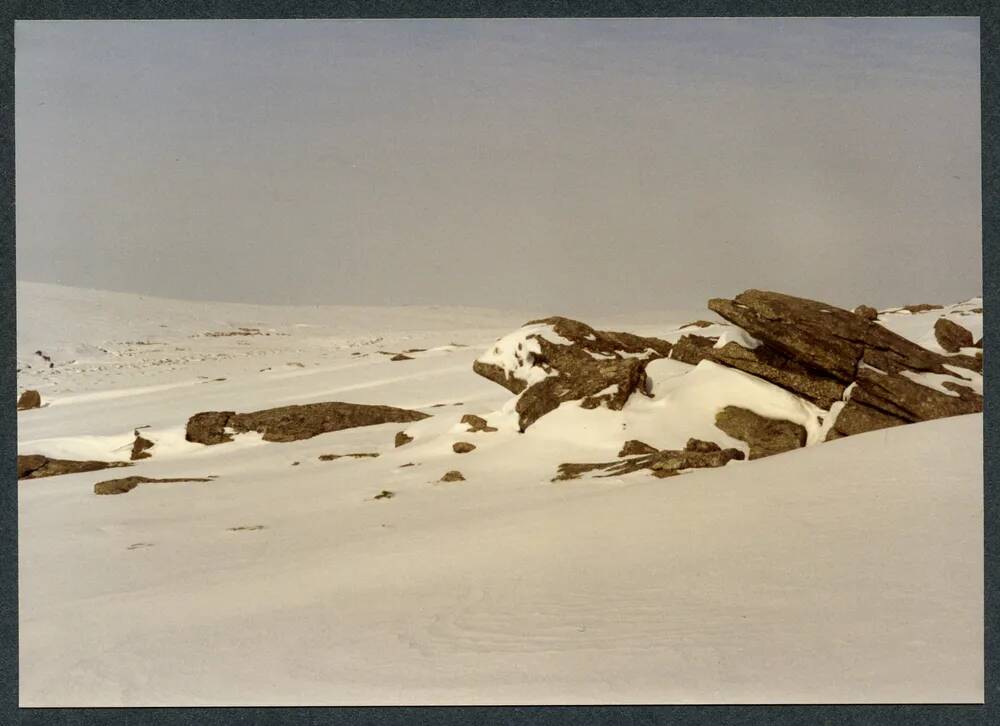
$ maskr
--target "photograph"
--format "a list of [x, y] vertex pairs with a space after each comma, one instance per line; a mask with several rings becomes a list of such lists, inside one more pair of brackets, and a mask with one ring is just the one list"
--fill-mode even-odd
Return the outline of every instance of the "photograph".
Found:
[[929, 17], [759, 17], [17, 20], [12, 29], [16, 230], [17, 695], [22, 709], [120, 707], [890, 704], [985, 703], [983, 248], [980, 17]]

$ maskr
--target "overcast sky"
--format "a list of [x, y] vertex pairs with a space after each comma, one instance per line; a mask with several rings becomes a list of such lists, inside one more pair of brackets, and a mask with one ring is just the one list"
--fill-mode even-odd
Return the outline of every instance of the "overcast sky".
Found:
[[16, 154], [18, 279], [183, 298], [290, 304], [472, 304], [560, 312], [695, 307], [753, 286], [804, 295], [843, 305], [956, 301], [981, 293], [979, 30], [978, 19], [641, 19], [633, 20], [516, 20], [19, 22], [16, 27]]

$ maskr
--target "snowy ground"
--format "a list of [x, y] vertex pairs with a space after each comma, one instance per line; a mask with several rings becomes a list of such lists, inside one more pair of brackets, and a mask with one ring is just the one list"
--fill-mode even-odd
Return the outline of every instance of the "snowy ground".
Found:
[[[547, 703], [976, 702], [983, 698], [982, 416], [966, 416], [865, 434], [761, 460], [659, 480], [645, 474], [551, 483], [558, 463], [611, 460], [625, 437], [667, 448], [700, 433], [725, 445], [743, 445], [708, 427], [719, 402], [753, 402], [809, 424], [813, 412], [734, 371], [658, 360], [650, 366], [655, 398], [635, 400], [621, 413], [564, 406], [518, 435], [503, 409], [511, 394], [471, 372], [472, 359], [526, 320], [561, 311], [498, 311], [444, 308], [278, 308], [181, 302], [22, 283], [18, 294], [19, 387], [40, 389], [46, 408], [19, 413], [19, 452], [74, 458], [127, 459], [134, 427], [156, 442], [150, 458], [129, 469], [30, 480], [19, 483], [20, 697], [22, 706]], [[251, 434], [212, 448], [184, 441], [184, 424], [192, 413], [333, 400], [417, 408], [434, 415], [422, 422], [352, 429], [293, 443], [267, 443]], [[674, 339], [681, 323], [712, 315], [693, 309], [587, 323]], [[212, 483], [146, 484], [122, 496], [94, 496], [94, 481], [132, 474], [155, 477], [218, 476]], [[898, 314], [886, 324], [923, 344], [934, 317]], [[458, 422], [464, 412], [487, 416], [501, 431], [469, 434]], [[379, 458], [318, 461], [322, 453], [379, 452]], [[463, 471], [465, 483], [437, 483], [451, 468]], [[394, 449], [393, 435], [404, 428], [415, 441]], [[414, 360], [393, 362], [385, 355], [415, 348]], [[454, 454], [455, 440], [478, 445], [470, 454]], [[260, 331], [251, 335], [210, 335], [242, 328]], [[947, 312], [969, 327], [965, 308]]]

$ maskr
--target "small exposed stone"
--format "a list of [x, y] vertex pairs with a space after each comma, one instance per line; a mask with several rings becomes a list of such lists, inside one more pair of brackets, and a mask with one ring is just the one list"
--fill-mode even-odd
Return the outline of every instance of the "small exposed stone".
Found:
[[402, 353], [391, 356], [390, 361], [398, 361], [413, 360], [413, 358], [409, 356]]
[[467, 442], [455, 442], [452, 447], [454, 452], [460, 454], [468, 453], [476, 449], [476, 447], [474, 444]]
[[714, 442], [706, 441], [695, 438], [689, 438], [685, 446], [685, 451], [692, 452], [708, 453], [713, 452], [717, 452], [722, 450], [721, 446]]
[[322, 461], [332, 461], [341, 458], [375, 458], [379, 456], [379, 453], [375, 452], [366, 452], [364, 453], [332, 454], [321, 455], [317, 458]]
[[414, 437], [410, 436], [404, 432], [400, 431], [395, 434], [394, 444], [397, 448], [406, 444], [414, 440]]
[[454, 470], [449, 471], [442, 476], [440, 480], [442, 482], [452, 482], [465, 481], [465, 478], [460, 471]]
[[464, 414], [461, 419], [460, 422], [469, 426], [469, 432], [495, 432], [499, 429], [495, 427], [489, 426], [487, 420], [479, 416], [471, 414]]
[[151, 454], [146, 451], [156, 445], [152, 441], [141, 436], [136, 429], [134, 433], [135, 438], [130, 456], [130, 460], [137, 460], [150, 458]]
[[619, 457], [624, 457], [638, 455], [659, 453], [658, 449], [639, 440], [633, 439], [625, 442], [618, 454]]
[[394, 492], [387, 490], [383, 490], [372, 498], [375, 500], [386, 499], [390, 499], [395, 496]]
[[25, 390], [18, 399], [16, 409], [19, 411], [34, 409], [41, 407], [41, 398], [39, 392], [36, 390]]

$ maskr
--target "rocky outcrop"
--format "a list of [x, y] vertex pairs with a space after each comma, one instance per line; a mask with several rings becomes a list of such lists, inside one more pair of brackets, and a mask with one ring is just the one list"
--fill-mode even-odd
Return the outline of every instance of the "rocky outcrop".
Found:
[[669, 356], [672, 345], [664, 340], [619, 332], [597, 331], [581, 322], [561, 317], [553, 317], [526, 323], [521, 330], [498, 341], [492, 349], [475, 361], [472, 370], [520, 395], [515, 407], [521, 431], [564, 402], [579, 400], [584, 408], [595, 408], [602, 405], [619, 411], [634, 392], [647, 392], [645, 368], [649, 360]]
[[35, 409], [41, 407], [41, 396], [37, 390], [25, 390], [17, 400], [16, 409], [17, 411], [21, 411]]
[[400, 361], [413, 360], [413, 358], [403, 353], [399, 353], [391, 357], [389, 361]]
[[460, 454], [468, 453], [475, 450], [477, 448], [474, 444], [467, 442], [455, 442], [452, 447], [454, 452]]
[[410, 436], [404, 432], [400, 431], [395, 434], [394, 442], [394, 446], [397, 448], [413, 441], [414, 437]]
[[715, 425], [728, 435], [745, 442], [749, 445], [749, 459], [753, 460], [799, 448], [805, 445], [807, 437], [805, 428], [793, 422], [763, 417], [747, 409], [734, 406], [727, 406], [716, 415]]
[[596, 476], [600, 478], [619, 476], [648, 469], [652, 475], [658, 478], [663, 478], [676, 475], [686, 469], [721, 467], [733, 460], [741, 460], [745, 458], [743, 452], [736, 449], [695, 450], [702, 447], [696, 445], [693, 450], [655, 450], [651, 453], [635, 455], [617, 461], [594, 463], [566, 463], [559, 465], [556, 477], [551, 481], [562, 481], [580, 478], [584, 474], [600, 471]]
[[914, 314], [918, 313], [929, 312], [927, 311], [942, 309], [944, 306], [937, 304], [924, 304], [907, 305], [900, 308]]
[[130, 454], [130, 460], [138, 460], [150, 458], [151, 454], [147, 450], [155, 446], [154, 442], [141, 436], [137, 429], [134, 432], [135, 439]]
[[[847, 387], [854, 383], [848, 398], [855, 404], [844, 406], [828, 437], [834, 438], [876, 428], [982, 410], [982, 397], [971, 389], [969, 380], [951, 367], [982, 371], [982, 356], [943, 355], [924, 348], [861, 315], [817, 301], [750, 289], [732, 300], [713, 299], [708, 307], [761, 342], [760, 346], [749, 353], [734, 344], [728, 361], [715, 350], [704, 353], [714, 361], [741, 369], [780, 385], [826, 409], [847, 395]], [[940, 385], [956, 395], [949, 395], [911, 380], [907, 375], [929, 373], [950, 378]]]
[[946, 351], [950, 353], [958, 353], [962, 347], [973, 347], [974, 343], [973, 335], [969, 330], [958, 324], [946, 318], [940, 318], [935, 322], [934, 329], [935, 337], [939, 345]]
[[151, 478], [139, 476], [102, 481], [95, 483], [93, 490], [96, 495], [114, 495], [127, 493], [142, 483], [177, 483], [200, 482], [211, 482], [213, 478]]
[[487, 420], [479, 416], [471, 414], [466, 414], [461, 417], [460, 423], [465, 424], [469, 427], [468, 432], [495, 432], [499, 429], [495, 427], [489, 426]]
[[254, 431], [263, 435], [263, 440], [271, 442], [288, 442], [306, 439], [322, 434], [351, 428], [388, 423], [414, 422], [430, 416], [422, 412], [386, 406], [331, 402], [287, 406], [240, 414], [232, 412], [204, 412], [193, 415], [188, 421], [186, 435], [188, 441], [210, 445], [231, 441], [234, 434]]
[[87, 461], [54, 459], [41, 455], [17, 455], [17, 475], [19, 480], [26, 479], [34, 479], [53, 476], [94, 471], [111, 468], [131, 466], [130, 462], [110, 462], [87, 460]]
[[447, 472], [443, 475], [439, 481], [444, 482], [454, 482], [465, 481], [465, 478], [460, 471], [452, 470]]

